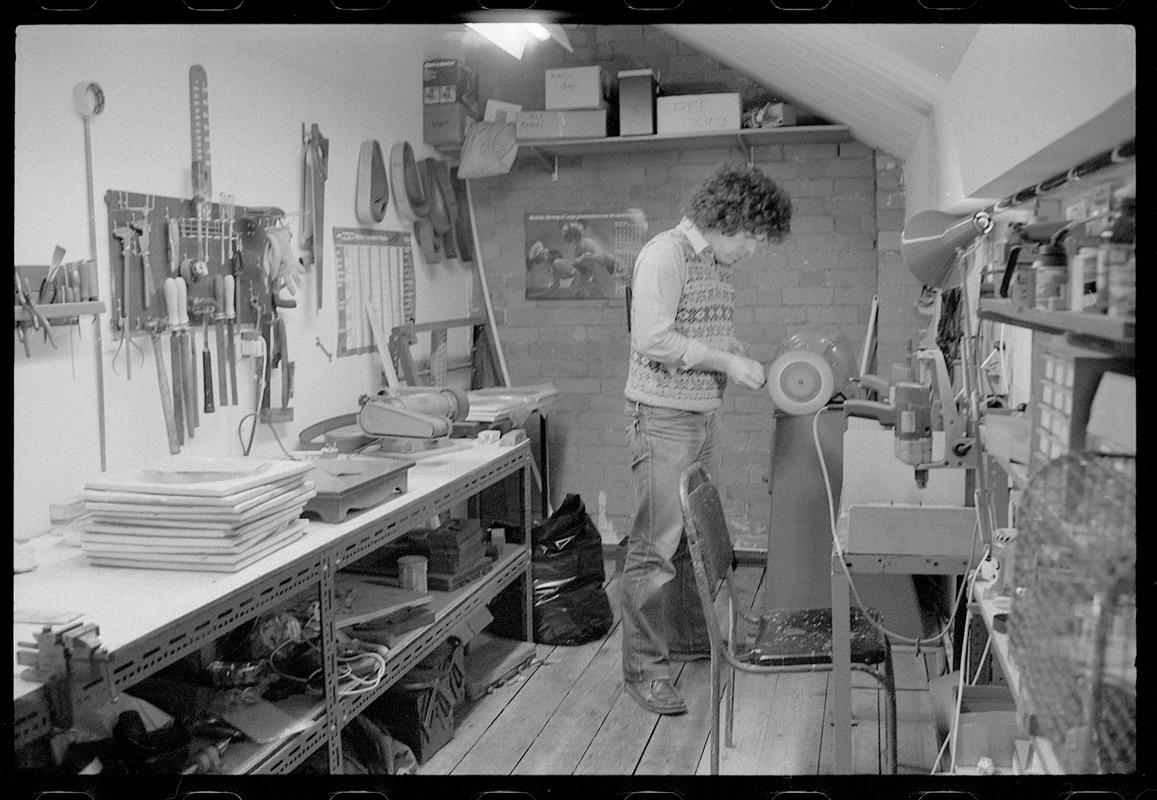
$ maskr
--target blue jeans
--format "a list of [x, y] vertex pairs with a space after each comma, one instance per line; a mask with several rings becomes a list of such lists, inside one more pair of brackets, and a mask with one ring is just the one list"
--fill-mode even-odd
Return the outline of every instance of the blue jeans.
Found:
[[622, 659], [624, 679], [632, 682], [669, 677], [668, 661], [670, 652], [707, 652], [709, 640], [684, 533], [679, 493], [680, 474], [691, 464], [701, 460], [714, 475], [716, 471], [717, 412], [691, 412], [627, 402], [627, 438], [631, 452], [633, 477], [638, 505], [629, 538], [621, 582]]

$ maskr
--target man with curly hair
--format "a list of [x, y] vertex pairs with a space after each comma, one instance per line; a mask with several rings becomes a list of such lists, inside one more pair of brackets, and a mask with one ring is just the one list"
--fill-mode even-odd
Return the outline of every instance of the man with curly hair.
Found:
[[628, 418], [627, 433], [638, 506], [629, 537], [621, 584], [623, 674], [626, 691], [644, 708], [658, 714], [684, 714], [687, 706], [672, 684], [670, 662], [709, 658], [709, 641], [684, 535], [678, 488], [681, 473], [694, 461], [704, 462], [712, 474], [717, 474], [718, 413], [728, 381], [753, 391], [766, 383], [763, 365], [745, 355], [745, 347], [734, 337], [732, 321], [734, 306], [733, 266], [767, 243], [780, 241], [790, 232], [791, 204], [784, 190], [755, 166], [721, 166], [696, 190], [679, 225], [652, 238], [639, 253], [632, 276], [631, 351], [625, 391]]

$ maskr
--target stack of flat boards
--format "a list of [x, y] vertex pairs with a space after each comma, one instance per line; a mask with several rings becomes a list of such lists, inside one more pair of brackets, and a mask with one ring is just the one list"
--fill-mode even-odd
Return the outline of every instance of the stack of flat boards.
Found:
[[86, 511], [92, 516], [81, 537], [82, 548], [93, 565], [199, 571], [236, 572], [304, 535], [308, 522], [300, 518], [305, 505], [317, 492], [307, 476], [313, 466], [309, 461], [267, 460], [244, 458], [204, 459], [183, 457], [149, 467], [122, 473], [102, 475], [86, 483], [84, 494]]
[[490, 423], [501, 420], [511, 420], [516, 425], [522, 425], [531, 412], [538, 410], [545, 413], [559, 396], [559, 391], [552, 383], [529, 386], [511, 387], [490, 387], [471, 391], [467, 393], [469, 408], [466, 420], [470, 422], [479, 422]]

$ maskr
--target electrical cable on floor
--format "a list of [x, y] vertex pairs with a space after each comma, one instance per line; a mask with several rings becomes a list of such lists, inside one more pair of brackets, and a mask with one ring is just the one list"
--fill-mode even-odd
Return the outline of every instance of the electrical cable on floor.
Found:
[[[933, 637], [915, 638], [891, 631], [872, 618], [859, 594], [847, 564], [843, 549], [838, 537], [836, 514], [830, 476], [819, 439], [818, 428], [818, 420], [821, 414], [831, 409], [825, 407], [818, 410], [813, 416], [812, 431], [814, 444], [824, 480], [829, 511], [829, 524], [834, 547], [852, 595], [857, 605], [864, 613], [865, 618], [871, 625], [896, 643], [911, 644], [919, 647], [940, 643], [949, 632], [967, 588], [972, 584], [968, 581], [963, 581], [957, 593], [946, 625]], [[976, 543], [979, 538], [980, 524], [979, 519], [974, 532], [969, 561], [970, 565], [975, 555]]]

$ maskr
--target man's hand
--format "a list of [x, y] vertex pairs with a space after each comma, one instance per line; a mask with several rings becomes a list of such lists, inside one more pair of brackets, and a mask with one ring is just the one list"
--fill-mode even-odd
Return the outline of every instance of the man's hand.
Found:
[[730, 380], [745, 388], [757, 390], [763, 387], [766, 381], [766, 375], [763, 367], [759, 362], [741, 355], [731, 354], [726, 371]]

